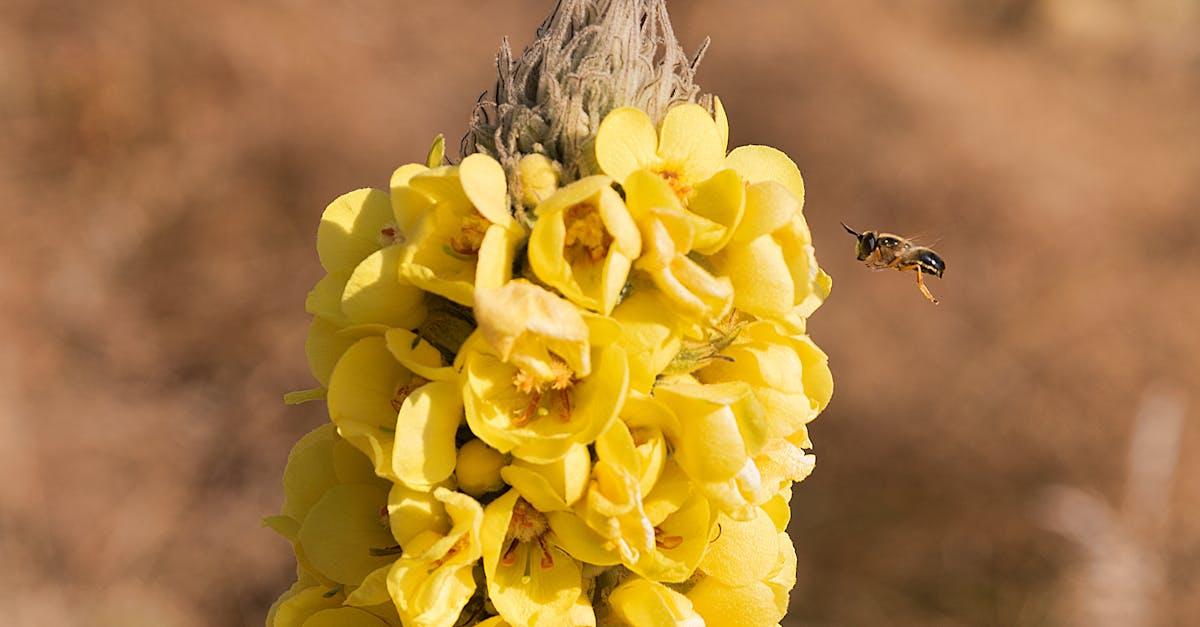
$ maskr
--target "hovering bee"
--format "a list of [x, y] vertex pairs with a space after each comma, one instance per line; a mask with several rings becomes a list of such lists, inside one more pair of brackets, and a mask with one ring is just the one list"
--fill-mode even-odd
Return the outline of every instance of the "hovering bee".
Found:
[[939, 302], [930, 292], [923, 282], [923, 273], [942, 278], [946, 265], [942, 258], [934, 251], [927, 247], [917, 246], [907, 239], [893, 234], [871, 231], [857, 232], [842, 223], [845, 230], [857, 238], [856, 249], [857, 259], [873, 270], [892, 268], [901, 271], [915, 271], [919, 289], [926, 298], [935, 304]]

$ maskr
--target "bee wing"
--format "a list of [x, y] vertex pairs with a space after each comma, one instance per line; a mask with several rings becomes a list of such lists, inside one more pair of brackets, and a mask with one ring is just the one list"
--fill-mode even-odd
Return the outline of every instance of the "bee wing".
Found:
[[942, 241], [941, 237], [931, 239], [926, 232], [920, 232], [905, 239], [914, 247], [919, 247], [932, 248], [937, 246]]

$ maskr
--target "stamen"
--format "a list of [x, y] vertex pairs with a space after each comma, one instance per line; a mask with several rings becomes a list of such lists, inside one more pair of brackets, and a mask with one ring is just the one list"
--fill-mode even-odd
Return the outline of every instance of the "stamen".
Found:
[[682, 180], [681, 172], [675, 169], [668, 167], [664, 167], [656, 171], [660, 178], [667, 182], [671, 189], [680, 200], [685, 200], [692, 194], [693, 189]]
[[549, 569], [554, 566], [554, 560], [549, 548], [547, 546], [544, 536], [538, 538], [538, 544], [542, 551], [542, 557], [540, 561], [540, 565], [543, 570]]
[[665, 532], [659, 527], [654, 527], [655, 539], [655, 543], [658, 548], [670, 550], [679, 547], [683, 542], [682, 536], [674, 535], [664, 535]]
[[414, 374], [407, 383], [398, 385], [391, 400], [391, 405], [394, 410], [399, 412], [405, 399], [418, 388], [430, 382], [424, 378]]
[[572, 411], [572, 403], [570, 393], [566, 388], [559, 391], [560, 396], [559, 415], [560, 420], [564, 422], [570, 422]]
[[506, 566], [511, 566], [515, 564], [516, 558], [516, 550], [519, 544], [517, 540], [513, 539], [504, 553], [500, 561], [500, 564]]
[[449, 245], [452, 251], [462, 255], [477, 255], [487, 230], [491, 223], [476, 211], [475, 213], [461, 220], [459, 232], [450, 238]]
[[565, 231], [563, 253], [568, 262], [575, 262], [585, 259], [593, 263], [598, 262], [605, 258], [613, 239], [606, 229], [597, 208], [590, 203], [585, 202], [570, 207], [564, 213], [564, 221]]
[[512, 420], [512, 424], [517, 427], [523, 426], [529, 423], [535, 415], [540, 415], [540, 405], [542, 393], [539, 391], [535, 391], [529, 394], [529, 401], [526, 407], [516, 418]]

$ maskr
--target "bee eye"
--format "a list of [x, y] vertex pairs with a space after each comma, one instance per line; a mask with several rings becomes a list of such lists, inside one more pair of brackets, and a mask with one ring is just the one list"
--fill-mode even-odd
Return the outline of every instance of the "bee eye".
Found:
[[864, 232], [859, 238], [857, 245], [857, 259], [861, 261], [867, 258], [877, 248], [877, 242], [875, 234], [871, 232]]

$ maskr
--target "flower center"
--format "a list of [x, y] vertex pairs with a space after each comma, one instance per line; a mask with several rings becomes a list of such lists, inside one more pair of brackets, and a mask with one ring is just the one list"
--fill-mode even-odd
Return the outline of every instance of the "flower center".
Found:
[[519, 545], [536, 542], [541, 550], [540, 566], [544, 569], [553, 568], [554, 562], [550, 549], [547, 545], [545, 536], [549, 531], [548, 521], [545, 516], [522, 498], [518, 498], [514, 506], [507, 536], [511, 539], [507, 549], [503, 553], [501, 560], [501, 565], [512, 566], [516, 561], [516, 550]]
[[491, 223], [478, 212], [472, 212], [472, 214], [464, 218], [460, 224], [460, 231], [450, 238], [449, 245], [454, 252], [463, 255], [477, 255], [487, 230]]
[[684, 181], [681, 173], [678, 169], [668, 166], [664, 166], [654, 171], [658, 176], [668, 183], [668, 184], [677, 197], [682, 201], [686, 201], [688, 197], [692, 194], [693, 188]]
[[395, 411], [399, 412], [405, 399], [414, 391], [430, 381], [414, 374], [408, 381], [397, 385], [391, 400], [391, 405]]
[[590, 203], [585, 202], [569, 207], [564, 214], [565, 233], [564, 246], [564, 256], [570, 264], [585, 259], [594, 263], [604, 259], [613, 240], [611, 236], [605, 228], [597, 207]]
[[548, 390], [557, 393], [559, 418], [569, 422], [572, 410], [571, 388], [576, 381], [575, 372], [561, 359], [554, 355], [551, 364], [551, 377], [547, 379], [519, 369], [513, 378], [513, 386], [528, 397], [528, 403], [513, 421], [514, 426], [523, 426], [536, 417], [548, 415], [551, 410], [541, 405]]

